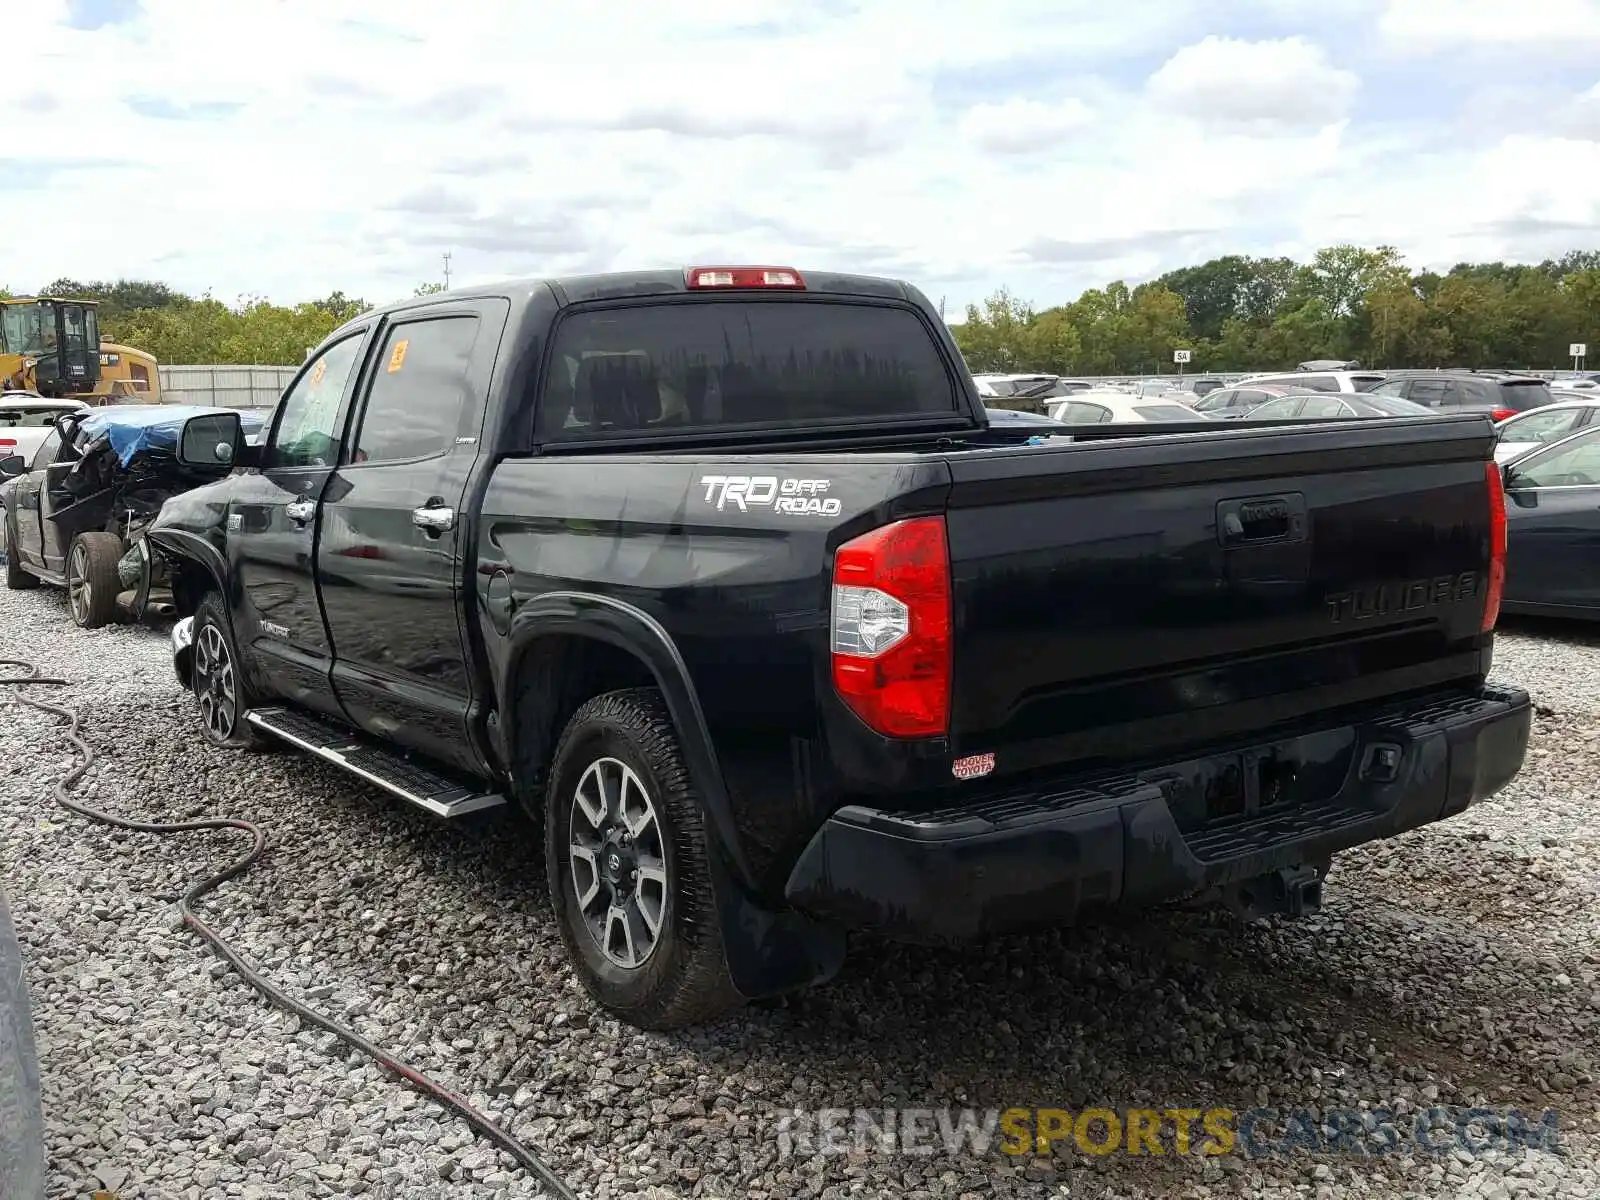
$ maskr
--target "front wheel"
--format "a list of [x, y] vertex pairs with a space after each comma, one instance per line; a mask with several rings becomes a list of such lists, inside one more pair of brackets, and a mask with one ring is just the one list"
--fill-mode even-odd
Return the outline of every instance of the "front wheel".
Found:
[[741, 1003], [728, 972], [709, 868], [701, 808], [662, 698], [653, 688], [606, 693], [585, 703], [569, 722], [556, 749], [548, 786], [545, 831], [548, 882], [561, 935], [584, 987], [602, 1008], [643, 1029], [670, 1029], [709, 1020]]
[[76, 625], [86, 629], [99, 628], [116, 617], [118, 596], [121, 589], [118, 565], [121, 554], [121, 542], [115, 535], [102, 532], [87, 532], [74, 537], [68, 552], [66, 578], [71, 615]]
[[203, 734], [213, 745], [235, 749], [257, 749], [262, 741], [243, 717], [248, 708], [236, 649], [227, 615], [217, 593], [211, 592], [201, 602], [194, 613], [192, 687], [199, 705]]
[[4, 509], [0, 507], [0, 519], [3, 523], [6, 554], [5, 581], [8, 590], [27, 590], [35, 588], [39, 585], [39, 579], [23, 567], [18, 546], [10, 528], [9, 521], [3, 518]]

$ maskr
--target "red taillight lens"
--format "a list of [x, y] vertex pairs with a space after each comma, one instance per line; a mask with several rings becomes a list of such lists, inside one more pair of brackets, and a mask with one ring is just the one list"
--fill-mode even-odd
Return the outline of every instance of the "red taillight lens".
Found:
[[1502, 472], [1498, 464], [1489, 462], [1485, 470], [1489, 507], [1490, 529], [1490, 561], [1481, 630], [1485, 632], [1493, 630], [1497, 622], [1505, 578], [1508, 535]]
[[10, 447], [14, 447], [18, 444], [15, 439], [7, 438], [0, 438], [0, 448]]
[[777, 267], [697, 267], [686, 270], [686, 286], [691, 289], [749, 288], [804, 290], [805, 284], [799, 272], [791, 268]]
[[834, 561], [831, 612], [832, 675], [840, 697], [868, 727], [887, 737], [912, 738], [942, 736], [948, 733], [951, 677], [951, 581], [944, 518], [922, 517], [893, 522], [847, 542], [838, 549]]
[[1518, 410], [1511, 408], [1502, 408], [1495, 408], [1490, 414], [1493, 421], [1498, 422], [1509, 418], [1518, 415]]

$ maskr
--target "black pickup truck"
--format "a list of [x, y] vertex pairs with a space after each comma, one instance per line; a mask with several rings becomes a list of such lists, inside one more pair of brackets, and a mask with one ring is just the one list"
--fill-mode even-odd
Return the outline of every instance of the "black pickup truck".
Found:
[[287, 742], [446, 818], [517, 802], [542, 826], [554, 913], [581, 980], [603, 1007], [644, 1028], [700, 1021], [739, 1001], [821, 982], [840, 966], [849, 928], [935, 942], [1071, 921], [1119, 906], [1221, 901], [1248, 915], [1314, 908], [1334, 853], [1462, 812], [1520, 770], [1531, 722], [1527, 695], [1486, 683], [1504, 565], [1504, 502], [1484, 417], [1220, 428], [1206, 421], [1049, 438], [991, 428], [950, 334], [922, 294], [901, 282], [773, 268], [697, 268], [525, 282], [414, 299], [359, 317], [328, 338], [284, 394], [261, 447], [220, 443], [214, 423], [181, 443], [185, 454], [232, 464], [231, 476], [169, 500], [147, 537], [172, 566], [175, 671], [197, 697], [205, 736], [224, 746]]

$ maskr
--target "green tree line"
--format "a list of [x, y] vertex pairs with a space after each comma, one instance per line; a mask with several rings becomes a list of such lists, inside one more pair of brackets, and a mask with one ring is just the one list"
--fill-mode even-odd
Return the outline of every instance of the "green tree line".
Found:
[[[1500, 262], [1457, 265], [1446, 272], [1412, 272], [1394, 248], [1341, 245], [1318, 250], [1310, 262], [1231, 255], [1175, 270], [1135, 287], [1119, 280], [1053, 307], [1038, 309], [1004, 289], [966, 310], [966, 321], [953, 330], [972, 370], [1097, 375], [1171, 371], [1174, 349], [1192, 350], [1192, 370], [1280, 369], [1317, 358], [1354, 359], [1373, 367], [1479, 366], [1546, 369], [1565, 365], [1570, 342], [1600, 343], [1600, 251], [1577, 251], [1533, 266]], [[371, 306], [338, 290], [326, 297], [285, 306], [251, 295], [227, 304], [207, 294], [194, 298], [159, 282], [54, 280], [36, 293], [98, 299], [102, 331], [113, 340], [149, 351], [161, 362], [295, 364], [332, 329]], [[419, 295], [441, 290], [430, 282], [415, 289]]]
[[[27, 294], [98, 300], [102, 336], [147, 352], [163, 363], [218, 363], [295, 365], [303, 361], [307, 350], [341, 324], [372, 307], [364, 300], [336, 291], [326, 297], [289, 306], [275, 304], [260, 296], [243, 296], [230, 305], [207, 294], [194, 298], [159, 282], [134, 280], [80, 281], [62, 277], [31, 293], [0, 288], [0, 297]], [[442, 290], [439, 284], [424, 284], [415, 289], [418, 296]]]
[[1546, 369], [1569, 365], [1569, 343], [1600, 344], [1600, 252], [1578, 251], [1535, 265], [1462, 262], [1444, 273], [1410, 270], [1394, 248], [1341, 245], [1319, 250], [1308, 264], [1282, 258], [1227, 256], [1173, 271], [1133, 288], [1120, 281], [1085, 292], [1075, 301], [1039, 310], [1003, 288], [979, 305], [970, 305], [954, 334], [972, 370], [1093, 375], [1171, 372], [1174, 349], [1192, 350], [1192, 370], [1284, 369], [1313, 359], [1344, 359], [1380, 368], [1459, 366]]

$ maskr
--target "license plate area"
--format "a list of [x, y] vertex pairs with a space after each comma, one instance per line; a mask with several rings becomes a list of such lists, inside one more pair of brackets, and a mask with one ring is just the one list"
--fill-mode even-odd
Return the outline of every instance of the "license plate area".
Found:
[[1346, 728], [1290, 738], [1245, 749], [1169, 765], [1143, 774], [1143, 778], [1162, 787], [1179, 830], [1190, 831], [1215, 824], [1249, 819], [1328, 800], [1339, 794], [1349, 776], [1357, 742], [1354, 729]]

